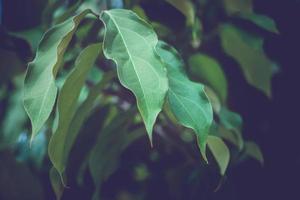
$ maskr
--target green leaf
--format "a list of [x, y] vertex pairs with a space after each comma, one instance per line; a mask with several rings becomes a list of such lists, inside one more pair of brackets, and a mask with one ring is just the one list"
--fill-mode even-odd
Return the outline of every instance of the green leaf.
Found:
[[190, 72], [195, 79], [211, 87], [217, 94], [220, 98], [223, 104], [224, 102], [225, 104], [227, 97], [227, 90], [228, 90], [226, 77], [221, 67], [218, 62], [209, 56], [202, 54], [198, 53], [191, 56], [188, 61], [190, 69]]
[[76, 111], [78, 104], [78, 100], [80, 92], [83, 87], [85, 83], [86, 78], [96, 59], [99, 56], [101, 48], [101, 44], [92, 44], [84, 49], [77, 58], [75, 63], [75, 67], [70, 73], [66, 79], [59, 94], [57, 102], [58, 126], [51, 138], [49, 144], [48, 151], [50, 159], [55, 167], [60, 174], [64, 171], [67, 159], [65, 154], [66, 142], [69, 138], [67, 137], [73, 117]]
[[172, 111], [177, 119], [182, 125], [193, 129], [197, 136], [197, 141], [203, 157], [206, 161], [206, 156], [205, 152], [206, 148], [206, 141], [210, 127], [212, 123], [213, 118], [212, 107], [206, 95], [204, 89], [204, 85], [190, 81], [183, 71], [184, 69], [184, 64], [177, 51], [173, 48], [165, 43], [160, 42], [157, 48], [159, 54], [163, 60], [166, 64], [167, 68], [169, 83], [169, 89], [167, 97], [170, 107]]
[[[98, 139], [96, 144], [92, 150], [90, 155], [89, 162], [89, 168], [93, 179], [95, 184], [96, 189], [94, 195], [93, 195], [96, 200], [99, 195], [99, 190], [102, 182], [106, 180], [118, 169], [120, 157], [123, 151], [133, 142], [144, 134], [144, 129], [139, 128], [129, 133], [127, 130], [127, 124], [133, 114], [135, 110], [131, 109], [116, 116], [109, 125], [106, 126], [101, 132]], [[110, 147], [114, 144], [114, 148]]]
[[165, 0], [181, 12], [186, 17], [186, 21], [187, 25], [193, 25], [195, 21], [195, 12], [193, 3], [189, 0]]
[[261, 166], [262, 165], [264, 164], [264, 160], [263, 155], [259, 147], [256, 143], [252, 142], [248, 142], [250, 141], [246, 142], [245, 143], [245, 153], [249, 156], [255, 159], [260, 162]]
[[40, 43], [34, 60], [30, 63], [29, 63], [26, 75], [24, 89], [24, 107], [31, 121], [32, 126], [32, 130], [31, 141], [41, 128], [48, 118], [53, 108], [56, 99], [57, 91], [57, 87], [55, 84], [55, 78], [62, 62], [64, 53], [77, 27], [84, 16], [91, 12], [90, 10], [86, 10], [61, 24], [55, 26], [45, 33]]
[[54, 167], [53, 166], [50, 170], [49, 175], [52, 188], [56, 196], [56, 198], [57, 200], [61, 199], [62, 196], [64, 191], [64, 185], [62, 183], [61, 177], [60, 175]]
[[205, 86], [205, 93], [207, 94], [208, 98], [211, 103], [213, 110], [215, 113], [219, 113], [221, 109], [222, 105], [221, 107], [221, 102], [218, 96], [217, 95], [209, 86]]
[[244, 141], [242, 137], [240, 132], [238, 132], [231, 130], [228, 129], [223, 126], [219, 126], [218, 129], [219, 136], [224, 139], [236, 146], [240, 152], [242, 150], [244, 145]]
[[271, 81], [273, 70], [275, 66], [273, 62], [268, 58], [264, 52], [263, 47], [263, 39], [247, 34], [241, 30], [231, 25], [228, 24], [221, 27], [221, 40], [224, 51], [230, 56], [234, 58], [239, 64], [245, 76], [247, 81], [253, 86], [260, 90], [270, 97], [271, 95]]
[[237, 113], [231, 111], [224, 107], [222, 107], [219, 114], [220, 122], [223, 126], [230, 130], [234, 130], [240, 132], [242, 130], [242, 126], [243, 122], [242, 117]]
[[252, 13], [250, 14], [245, 14], [237, 15], [240, 17], [244, 19], [248, 20], [252, 22], [258, 26], [266, 30], [271, 32], [276, 33], [278, 34], [279, 32], [273, 19], [270, 18], [264, 15], [256, 14]]
[[164, 65], [155, 51], [155, 47], [158, 41], [157, 37], [151, 26], [144, 21], [131, 11], [119, 9], [114, 9], [109, 11], [104, 11], [101, 15], [101, 20], [105, 23], [106, 30], [103, 49], [106, 58], [114, 60], [117, 65], [118, 76], [122, 85], [133, 92], [137, 99], [137, 105], [145, 124], [150, 140], [152, 142], [152, 132], [154, 124], [158, 114], [161, 110], [168, 87], [168, 82]]
[[227, 146], [223, 141], [221, 138], [214, 136], [210, 136], [212, 135], [208, 136], [208, 141], [207, 139], [208, 146], [212, 153], [220, 169], [220, 174], [223, 175], [224, 175], [229, 164], [230, 158], [230, 152]]
[[241, 116], [237, 113], [231, 111], [224, 107], [223, 106], [218, 114], [220, 121], [221, 126], [219, 128], [219, 132], [221, 137], [227, 140], [237, 146], [239, 149], [240, 151], [243, 147], [244, 143], [244, 141], [242, 137], [242, 129], [243, 121]]

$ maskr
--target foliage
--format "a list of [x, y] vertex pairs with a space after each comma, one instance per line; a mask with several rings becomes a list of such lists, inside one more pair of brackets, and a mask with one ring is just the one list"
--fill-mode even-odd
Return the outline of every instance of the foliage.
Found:
[[[42, 24], [34, 29], [20, 32], [3, 32], [8, 45], [18, 45], [11, 41], [19, 40], [30, 45], [35, 54], [34, 58], [28, 65], [25, 77], [24, 67], [29, 60], [29, 56], [22, 57], [4, 46], [0, 48], [1, 64], [1, 79], [0, 98], [6, 107], [1, 116], [0, 151], [14, 150], [19, 160], [31, 163], [38, 170], [47, 170], [57, 199], [63, 198], [64, 189], [68, 187], [73, 171], [78, 178], [77, 185], [84, 180], [88, 170], [95, 185], [94, 199], [100, 198], [103, 185], [122, 165], [122, 156], [125, 151], [139, 141], [147, 134], [151, 145], [142, 147], [147, 150], [151, 146], [150, 158], [155, 161], [159, 155], [155, 155], [156, 139], [166, 140], [165, 145], [178, 148], [183, 155], [186, 162], [174, 166], [174, 173], [179, 175], [188, 172], [187, 168], [192, 169], [188, 177], [199, 177], [204, 168], [216, 165], [219, 169], [220, 176], [225, 176], [226, 172], [231, 166], [247, 157], [251, 157], [263, 164], [263, 156], [257, 144], [252, 141], [245, 141], [242, 135], [243, 129], [242, 116], [230, 110], [230, 90], [232, 86], [228, 84], [226, 67], [218, 57], [210, 54], [204, 47], [213, 39], [217, 41], [223, 53], [238, 64], [246, 81], [260, 92], [271, 98], [271, 79], [277, 68], [276, 64], [263, 52], [263, 36], [247, 30], [235, 23], [234, 19], [244, 20], [263, 30], [275, 34], [279, 34], [274, 21], [268, 17], [254, 12], [251, 0], [243, 1], [238, 0], [212, 1], [170, 0], [152, 1], [142, 0], [106, 1], [96, 0], [76, 1], [66, 4], [59, 0], [48, 1], [43, 11]], [[152, 19], [144, 8], [147, 4], [160, 5], [167, 5], [185, 17], [184, 28], [178, 31], [169, 24]], [[147, 169], [147, 165], [138, 163], [139, 181], [144, 182], [151, 174]], [[202, 159], [191, 159], [188, 148], [198, 146]], [[212, 8], [224, 15], [224, 19], [214, 23]], [[170, 188], [180, 184], [172, 174]], [[180, 176], [177, 180], [185, 180], [184, 176]], [[8, 66], [12, 66], [11, 70], [5, 70]], [[48, 158], [52, 164], [47, 163]]]

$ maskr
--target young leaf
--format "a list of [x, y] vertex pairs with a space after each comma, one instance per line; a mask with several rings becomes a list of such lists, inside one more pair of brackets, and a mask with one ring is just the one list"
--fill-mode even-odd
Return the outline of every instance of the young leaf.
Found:
[[264, 164], [264, 160], [263, 155], [259, 147], [256, 143], [252, 142], [245, 142], [245, 153], [249, 156], [255, 159], [260, 162], [261, 166], [262, 165]]
[[104, 47], [103, 45], [104, 55], [109, 59], [114, 60], [117, 65], [118, 76], [122, 85], [132, 91], [136, 97], [138, 108], [144, 121], [150, 140], [152, 140], [152, 129], [158, 114], [161, 110], [168, 87], [168, 82], [164, 65], [155, 51], [155, 47], [158, 41], [157, 37], [151, 26], [131, 11], [118, 9], [114, 9], [109, 11], [104, 11], [101, 15], [101, 19], [104, 23], [106, 28], [105, 32]]
[[41, 128], [48, 118], [53, 108], [56, 98], [57, 92], [57, 88], [55, 84], [55, 78], [61, 64], [63, 57], [65, 51], [77, 27], [84, 16], [91, 12], [90, 10], [86, 10], [61, 24], [54, 26], [53, 28], [46, 32], [41, 41], [38, 48], [35, 59], [28, 65], [24, 86], [24, 107], [31, 121], [32, 126], [32, 130], [31, 141]]
[[265, 54], [263, 50], [263, 39], [255, 37], [248, 34], [237, 28], [232, 25], [227, 24], [222, 27], [220, 32], [222, 45], [226, 53], [237, 61], [242, 69], [245, 76], [248, 82], [255, 87], [263, 92], [270, 97], [271, 95], [271, 80], [273, 72], [274, 64]]
[[187, 25], [193, 25], [195, 21], [195, 12], [193, 4], [190, 0], [165, 0], [181, 12], [186, 17], [186, 21]]
[[212, 88], [218, 95], [222, 101], [222, 103], [225, 103], [227, 98], [227, 81], [224, 73], [221, 67], [217, 61], [212, 58], [208, 56], [203, 54], [198, 53], [191, 56], [188, 61], [190, 67], [190, 71], [193, 77], [197, 79], [198, 79]]
[[197, 136], [197, 141], [203, 157], [206, 161], [206, 156], [205, 152], [206, 148], [206, 141], [210, 127], [212, 123], [213, 117], [212, 111], [212, 107], [205, 93], [203, 85], [190, 81], [183, 71], [184, 67], [184, 64], [177, 51], [173, 48], [165, 43], [160, 42], [157, 47], [159, 54], [165, 63], [167, 68], [169, 83], [169, 88], [167, 98], [171, 109], [177, 119], [181, 124], [194, 130]]
[[78, 103], [78, 99], [81, 90], [84, 85], [87, 76], [101, 50], [101, 44], [92, 44], [83, 50], [78, 57], [75, 63], [75, 68], [71, 71], [69, 75], [65, 81], [59, 94], [57, 104], [58, 122], [58, 126], [51, 138], [49, 144], [48, 150], [50, 159], [55, 167], [61, 174], [64, 170], [67, 158], [65, 156], [66, 140], [68, 140], [67, 135], [70, 128], [71, 122], [76, 110]]
[[230, 152], [227, 146], [223, 141], [221, 138], [214, 136], [208, 136], [208, 141], [207, 139], [208, 146], [212, 153], [220, 169], [220, 174], [223, 175], [224, 175], [228, 166], [230, 159]]

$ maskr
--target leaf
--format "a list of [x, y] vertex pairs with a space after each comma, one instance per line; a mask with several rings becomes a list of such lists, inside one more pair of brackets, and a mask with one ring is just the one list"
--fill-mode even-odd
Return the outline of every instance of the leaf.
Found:
[[238, 132], [241, 132], [242, 128], [243, 121], [241, 116], [237, 113], [231, 111], [224, 107], [222, 107], [219, 114], [220, 122], [223, 126], [230, 130], [234, 130]]
[[158, 41], [157, 37], [151, 26], [144, 21], [131, 11], [118, 9], [114, 9], [109, 11], [104, 11], [101, 15], [101, 19], [104, 23], [106, 28], [103, 50], [106, 58], [114, 60], [117, 65], [118, 76], [122, 85], [132, 91], [136, 97], [138, 107], [146, 127], [151, 142], [152, 140], [152, 132], [154, 124], [158, 114], [161, 110], [168, 87], [166, 72], [164, 68], [164, 65], [155, 51], [155, 47]]
[[252, 36], [235, 27], [228, 24], [223, 26], [220, 30], [222, 46], [224, 50], [227, 54], [235, 59], [239, 64], [245, 76], [247, 81], [253, 86], [260, 90], [270, 97], [271, 95], [271, 80], [273, 72], [274, 64], [265, 54], [263, 50], [263, 40], [260, 38]]
[[[133, 109], [129, 110], [116, 116], [108, 126], [101, 131], [101, 133], [97, 141], [97, 143], [92, 150], [90, 155], [89, 162], [89, 167], [92, 177], [94, 181], [96, 190], [95, 191], [93, 199], [97, 199], [97, 196], [99, 196], [99, 190], [102, 183], [104, 181], [118, 169], [120, 157], [123, 151], [133, 142], [144, 134], [144, 129], [139, 128], [135, 130], [130, 133], [127, 131], [127, 127], [126, 123], [130, 120], [130, 116], [134, 115]], [[114, 144], [114, 148], [110, 147]]]
[[242, 129], [243, 121], [241, 117], [238, 113], [233, 112], [224, 107], [223, 106], [218, 114], [220, 121], [221, 126], [219, 126], [219, 132], [221, 137], [232, 143], [238, 147], [240, 151], [242, 149], [244, 145], [244, 141], [242, 137]]
[[24, 107], [31, 121], [32, 126], [32, 130], [31, 141], [41, 128], [48, 118], [53, 108], [56, 99], [57, 91], [57, 87], [55, 84], [55, 78], [62, 62], [64, 53], [77, 27], [84, 16], [92, 12], [89, 10], [85, 10], [76, 16], [68, 20], [61, 24], [54, 26], [53, 28], [46, 32], [41, 41], [38, 48], [35, 59], [28, 65], [24, 86]]
[[250, 141], [246, 142], [245, 143], [245, 153], [249, 156], [255, 159], [260, 162], [261, 165], [264, 165], [264, 160], [263, 155], [259, 147], [256, 143], [252, 142], [248, 142]]
[[186, 21], [187, 25], [193, 25], [195, 21], [195, 12], [193, 3], [189, 0], [166, 0], [166, 1], [180, 11], [186, 17]]
[[271, 32], [276, 33], [278, 34], [279, 32], [273, 19], [270, 18], [264, 15], [256, 14], [252, 13], [250, 14], [245, 14], [237, 15], [240, 17], [244, 19], [248, 20], [252, 22], [258, 26], [266, 30]]
[[252, 0], [225, 0], [223, 1], [225, 9], [228, 15], [232, 16], [236, 16], [250, 21], [257, 25], [258, 26], [268, 31], [275, 33], [279, 33], [276, 27], [274, 20], [266, 16], [254, 13], [253, 10], [253, 4]]
[[170, 107], [175, 116], [180, 123], [184, 126], [191, 128], [195, 131], [197, 138], [198, 144], [203, 157], [206, 161], [205, 149], [206, 151], [206, 141], [210, 127], [212, 123], [213, 117], [212, 111], [212, 107], [206, 95], [204, 89], [204, 85], [190, 81], [183, 71], [184, 67], [184, 64], [177, 51], [166, 43], [160, 42], [157, 47], [159, 54], [165, 63], [167, 67], [168, 76], [169, 82], [169, 89], [167, 97]]
[[59, 94], [57, 102], [58, 126], [51, 138], [49, 144], [48, 151], [50, 159], [55, 167], [60, 174], [64, 171], [67, 159], [65, 154], [66, 142], [69, 138], [67, 137], [73, 117], [76, 111], [78, 104], [78, 100], [80, 92], [83, 87], [85, 83], [86, 78], [96, 59], [99, 56], [101, 48], [101, 44], [92, 44], [84, 49], [77, 58], [75, 62], [75, 67], [70, 73], [66, 79]]
[[[72, 147], [81, 129], [84, 124], [90, 115], [95, 107], [96, 101], [99, 97], [101, 91], [111, 79], [115, 77], [115, 72], [113, 71], [114, 72], [109, 72], [105, 73], [104, 77], [94, 86], [91, 88], [87, 97], [84, 102], [80, 105], [75, 114], [69, 127], [68, 133], [66, 137], [67, 138], [69, 138], [65, 141], [65, 145], [64, 152], [65, 158], [68, 158]], [[100, 121], [97, 122], [100, 123]]]
[[208, 136], [208, 141], [207, 139], [208, 146], [212, 153], [220, 169], [220, 174], [223, 175], [224, 175], [229, 164], [230, 158], [230, 152], [227, 146], [223, 141], [223, 140], [218, 137], [209, 135], [211, 136]]
[[227, 97], [227, 91], [228, 89], [227, 84], [227, 80], [223, 70], [222, 69], [218, 62], [209, 56], [202, 54], [198, 53], [189, 57], [188, 63], [189, 63], [190, 70], [190, 74], [197, 80], [211, 87], [217, 94], [220, 98], [223, 104], [224, 102], [225, 104]]
[[219, 97], [217, 95], [209, 86], [205, 86], [205, 93], [206, 93], [211, 104], [214, 112], [217, 113], [219, 113], [221, 109], [222, 105], [221, 107], [221, 103]]
[[56, 198], [57, 200], [61, 199], [62, 196], [64, 191], [64, 185], [62, 183], [61, 177], [57, 171], [53, 166], [50, 170], [49, 175], [52, 188], [56, 196]]
[[218, 129], [219, 136], [224, 139], [236, 146], [240, 152], [243, 149], [244, 143], [243, 139], [240, 132], [233, 131], [226, 128], [222, 126], [219, 126]]

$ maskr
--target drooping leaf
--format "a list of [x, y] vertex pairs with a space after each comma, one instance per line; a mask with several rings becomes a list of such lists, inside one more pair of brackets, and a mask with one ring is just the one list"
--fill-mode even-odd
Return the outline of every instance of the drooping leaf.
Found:
[[158, 41], [157, 37], [151, 26], [144, 21], [131, 11], [118, 9], [114, 9], [109, 11], [104, 11], [101, 15], [101, 19], [104, 23], [106, 28], [103, 50], [106, 57], [115, 61], [117, 65], [118, 76], [122, 85], [132, 91], [136, 97], [139, 110], [144, 121], [150, 140], [152, 140], [152, 129], [158, 114], [161, 110], [168, 87], [168, 82], [164, 65], [155, 51], [155, 47]]
[[220, 121], [219, 132], [221, 137], [227, 140], [235, 145], [240, 149], [238, 150], [242, 150], [244, 143], [244, 141], [242, 137], [242, 129], [243, 121], [241, 116], [237, 113], [231, 111], [224, 107], [223, 106], [218, 114]]
[[190, 0], [165, 0], [181, 12], [186, 17], [186, 21], [187, 25], [193, 25], [195, 21], [195, 12], [193, 4]]
[[259, 147], [256, 143], [252, 142], [248, 142], [250, 141], [246, 142], [245, 143], [245, 153], [249, 156], [255, 159], [260, 162], [261, 166], [262, 165], [264, 164], [264, 160], [263, 155]]
[[220, 122], [223, 126], [230, 130], [234, 130], [240, 132], [242, 129], [242, 123], [243, 125], [242, 117], [237, 113], [231, 111], [224, 107], [222, 107], [219, 114]]
[[87, 76], [101, 50], [101, 44], [92, 44], [84, 49], [80, 54], [77, 59], [75, 63], [75, 68], [71, 71], [69, 75], [66, 79], [59, 94], [57, 102], [57, 106], [58, 122], [57, 128], [51, 138], [49, 144], [49, 156], [54, 166], [60, 174], [64, 171], [67, 159], [65, 154], [66, 142], [70, 138], [67, 138], [69, 129], [78, 104], [78, 100], [81, 90], [84, 85]]
[[157, 48], [159, 54], [165, 63], [167, 68], [169, 83], [169, 88], [167, 98], [171, 109], [177, 119], [179, 123], [194, 130], [197, 136], [197, 141], [203, 157], [206, 161], [205, 149], [206, 151], [206, 141], [210, 127], [212, 123], [213, 117], [212, 111], [212, 107], [206, 95], [204, 89], [204, 85], [190, 81], [184, 72], [184, 64], [177, 51], [166, 43], [160, 42]]
[[246, 33], [232, 25], [227, 24], [227, 25], [222, 26], [220, 34], [221, 38], [222, 45], [225, 52], [236, 60], [240, 66], [245, 76], [247, 81], [253, 86], [260, 90], [270, 97], [271, 95], [271, 80], [273, 72], [273, 68], [275, 67], [274, 63], [268, 58], [264, 52], [263, 47], [263, 39], [259, 38]]
[[195, 79], [200, 81], [209, 86], [215, 91], [220, 98], [223, 104], [224, 102], [225, 104], [227, 97], [227, 81], [224, 73], [221, 67], [218, 62], [209, 56], [202, 54], [198, 53], [191, 56], [190, 57], [188, 61], [190, 69], [191, 74]]
[[[68, 138], [69, 139], [65, 140], [65, 145], [63, 153], [65, 159], [67, 159], [68, 158], [72, 147], [82, 127], [92, 112], [93, 110], [97, 105], [97, 100], [101, 101], [101, 92], [102, 90], [112, 78], [116, 76], [115, 72], [113, 71], [111, 72], [107, 72], [101, 80], [96, 85], [91, 88], [86, 99], [82, 103], [77, 110], [75, 114], [69, 127], [69, 129], [66, 138]], [[63, 159], [64, 163], [67, 161]], [[97, 122], [100, 123], [100, 121]]]
[[219, 113], [221, 109], [222, 105], [221, 104], [220, 98], [218, 96], [209, 86], [205, 86], [205, 91], [209, 99], [209, 100], [211, 103], [213, 110], [215, 113]]
[[221, 125], [221, 126], [218, 127], [218, 132], [220, 137], [231, 143], [237, 147], [240, 152], [243, 149], [244, 141], [242, 137], [240, 132], [235, 132], [237, 131], [230, 130]]
[[246, 19], [252, 22], [258, 26], [268, 31], [275, 33], [279, 33], [279, 32], [273, 19], [270, 18], [264, 15], [256, 14], [253, 13], [249, 14], [245, 14], [237, 15], [240, 17], [244, 19]]
[[77, 27], [84, 16], [91, 12], [90, 10], [86, 10], [61, 24], [54, 26], [53, 28], [46, 32], [41, 41], [38, 48], [35, 59], [28, 65], [24, 86], [24, 107], [31, 121], [32, 127], [32, 134], [31, 138], [33, 138], [47, 120], [53, 108], [56, 98], [57, 92], [57, 88], [55, 84], [55, 78], [62, 62], [64, 53]]
[[262, 28], [274, 33], [279, 33], [276, 27], [274, 20], [264, 15], [258, 14], [256, 14], [253, 10], [253, 4], [252, 0], [225, 0], [223, 1], [226, 13], [231, 16], [236, 16], [250, 21]]
[[227, 146], [223, 141], [221, 138], [214, 136], [210, 136], [212, 135], [208, 136], [208, 141], [207, 139], [208, 146], [212, 153], [220, 169], [220, 174], [223, 175], [224, 175], [228, 166], [230, 159], [230, 152]]
[[62, 196], [64, 191], [64, 187], [65, 187], [62, 183], [61, 177], [57, 170], [53, 167], [50, 169], [49, 176], [52, 188], [56, 196], [56, 199], [59, 200], [60, 200]]
[[[95, 184], [95, 192], [92, 199], [98, 199], [99, 195], [99, 190], [102, 182], [106, 180], [118, 169], [120, 156], [125, 149], [133, 142], [144, 134], [144, 129], [139, 128], [135, 130], [130, 133], [127, 130], [127, 123], [130, 119], [134, 112], [134, 110], [132, 109], [115, 117], [110, 124], [105, 127], [101, 132], [96, 144], [92, 150], [90, 155], [89, 162], [89, 168], [93, 179]], [[114, 144], [114, 148], [110, 147]]]

